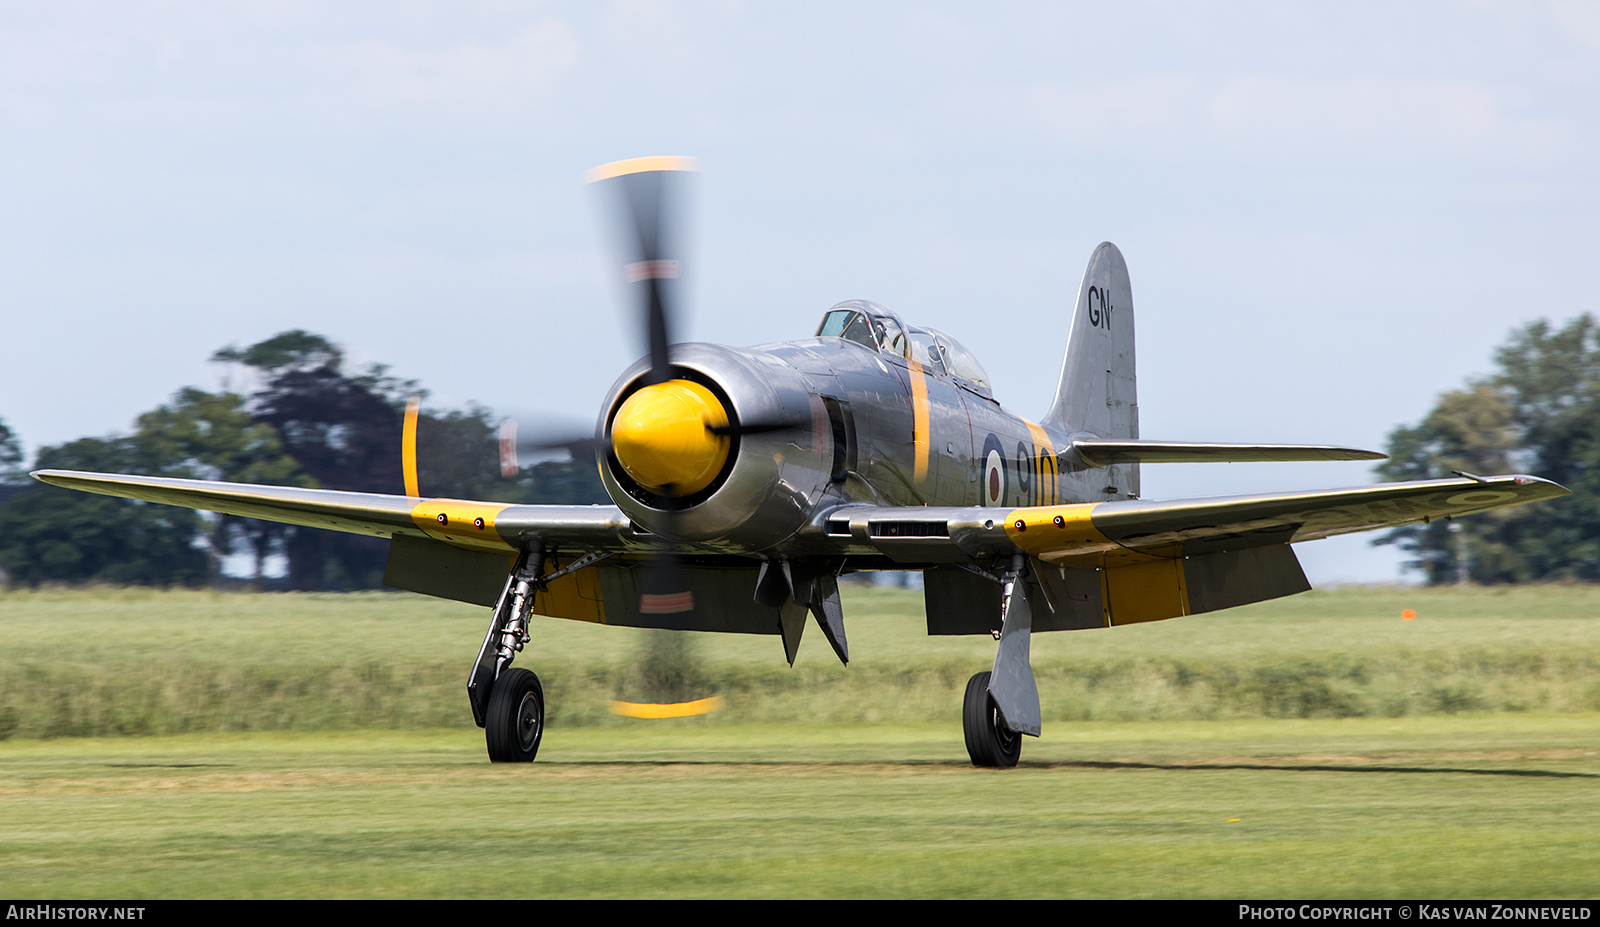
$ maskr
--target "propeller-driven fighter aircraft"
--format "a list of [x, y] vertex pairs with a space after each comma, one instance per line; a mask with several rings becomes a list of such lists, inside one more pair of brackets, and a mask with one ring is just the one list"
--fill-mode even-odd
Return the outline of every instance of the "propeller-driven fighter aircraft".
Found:
[[1531, 476], [1474, 476], [1331, 490], [1152, 501], [1140, 499], [1140, 463], [1378, 459], [1381, 453], [1331, 446], [1173, 442], [1138, 437], [1132, 295], [1123, 256], [1108, 242], [1093, 251], [1069, 322], [1065, 360], [1054, 401], [1037, 423], [1001, 408], [976, 357], [944, 332], [911, 326], [881, 304], [853, 299], [828, 309], [811, 339], [746, 348], [671, 343], [678, 263], [669, 220], [689, 159], [641, 158], [599, 167], [588, 176], [622, 206], [630, 251], [622, 271], [642, 309], [649, 354], [624, 371], [604, 399], [594, 437], [567, 445], [592, 450], [613, 506], [518, 505], [422, 496], [416, 481], [413, 413], [408, 416], [404, 496], [51, 470], [32, 474], [45, 482], [80, 490], [391, 539], [385, 582], [393, 587], [491, 607], [491, 622], [466, 687], [492, 761], [533, 761], [544, 729], [544, 696], [537, 676], [512, 662], [530, 639], [530, 614], [637, 627], [778, 635], [791, 665], [809, 614], [842, 662], [849, 658], [838, 576], [883, 569], [923, 571], [929, 634], [992, 634], [999, 641], [993, 667], [970, 678], [962, 724], [976, 766], [1015, 766], [1022, 734], [1039, 736], [1042, 711], [1028, 656], [1030, 633], [1124, 625], [1213, 611], [1308, 590], [1291, 543], [1444, 518], [1568, 494], [1560, 485]]

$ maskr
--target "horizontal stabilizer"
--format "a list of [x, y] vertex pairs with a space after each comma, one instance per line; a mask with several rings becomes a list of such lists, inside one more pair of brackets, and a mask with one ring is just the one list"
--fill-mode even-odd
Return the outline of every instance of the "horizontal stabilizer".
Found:
[[1281, 444], [1247, 444], [1204, 442], [1178, 442], [1149, 440], [1088, 438], [1073, 440], [1069, 448], [1088, 466], [1101, 467], [1130, 462], [1153, 463], [1332, 461], [1367, 460], [1384, 459], [1387, 455], [1372, 451], [1336, 446]]

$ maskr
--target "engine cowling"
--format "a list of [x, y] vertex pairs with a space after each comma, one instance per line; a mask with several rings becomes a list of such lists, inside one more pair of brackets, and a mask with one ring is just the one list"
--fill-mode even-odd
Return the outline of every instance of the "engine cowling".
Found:
[[[832, 460], [832, 435], [821, 400], [805, 375], [777, 356], [707, 344], [674, 345], [671, 381], [650, 384], [648, 361], [642, 360], [625, 371], [606, 396], [598, 426], [606, 448], [599, 462], [602, 479], [615, 502], [636, 525], [658, 535], [744, 552], [775, 546], [803, 526], [828, 486]], [[748, 423], [762, 423], [759, 430], [741, 432]]]

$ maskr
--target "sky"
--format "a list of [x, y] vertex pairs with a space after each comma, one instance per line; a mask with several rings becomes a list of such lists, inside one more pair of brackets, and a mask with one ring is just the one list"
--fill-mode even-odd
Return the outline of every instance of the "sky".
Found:
[[[810, 336], [826, 308], [849, 297], [879, 300], [911, 323], [946, 329], [980, 356], [1005, 406], [1036, 419], [1051, 401], [1082, 269], [1099, 241], [1115, 241], [1129, 262], [1137, 321], [1141, 434], [1150, 439], [1329, 443], [1383, 449], [1391, 429], [1421, 420], [1441, 393], [1494, 371], [1494, 351], [1517, 326], [1594, 311], [1600, 281], [1600, 7], [1594, 3], [1079, 3], [249, 2], [66, 2], [0, 2], [0, 416], [30, 448], [121, 431], [184, 386], [225, 386], [212, 352], [302, 327], [343, 343], [355, 364], [380, 363], [430, 389], [431, 402], [590, 423], [611, 380], [642, 351], [583, 171], [620, 158], [659, 154], [697, 157], [680, 339], [747, 345]], [[1147, 465], [1145, 499], [1371, 483], [1370, 466], [1353, 464]], [[1296, 547], [1313, 583], [1397, 581], [1401, 555], [1360, 535]]]

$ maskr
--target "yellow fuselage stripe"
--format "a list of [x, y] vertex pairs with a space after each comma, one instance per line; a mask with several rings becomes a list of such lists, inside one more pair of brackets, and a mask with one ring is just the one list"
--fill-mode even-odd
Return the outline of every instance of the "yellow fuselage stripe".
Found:
[[403, 431], [402, 463], [406, 496], [414, 497], [420, 496], [416, 457], [417, 425], [420, 408], [420, 397], [413, 396], [408, 400], [405, 413]]
[[913, 409], [914, 481], [919, 484], [926, 480], [929, 460], [930, 438], [930, 413], [926, 375], [920, 363], [914, 358], [910, 358], [910, 379]]
[[1035, 470], [1034, 477], [1035, 505], [1054, 505], [1058, 500], [1058, 481], [1053, 444], [1043, 428], [1029, 420], [1023, 419], [1029, 430], [1034, 444]]

